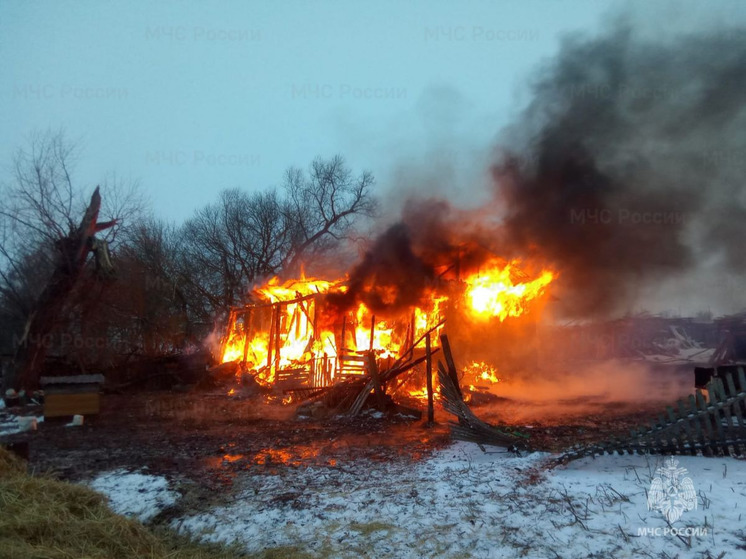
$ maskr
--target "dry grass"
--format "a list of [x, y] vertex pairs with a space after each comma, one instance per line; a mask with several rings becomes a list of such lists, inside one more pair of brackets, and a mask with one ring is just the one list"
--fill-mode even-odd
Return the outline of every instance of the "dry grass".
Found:
[[366, 536], [378, 531], [392, 531], [396, 530], [396, 526], [381, 522], [372, 522], [364, 523], [352, 522], [348, 528], [361, 534]]
[[[159, 559], [230, 559], [247, 556], [234, 549], [223, 546], [199, 544], [164, 529], [152, 530], [133, 520], [128, 519], [111, 512], [101, 495], [85, 487], [58, 481], [51, 478], [27, 475], [25, 464], [0, 447], [0, 559], [127, 559], [136, 558]], [[292, 550], [284, 550], [283, 557], [292, 557], [296, 555]], [[267, 550], [258, 557], [272, 557], [272, 550]]]

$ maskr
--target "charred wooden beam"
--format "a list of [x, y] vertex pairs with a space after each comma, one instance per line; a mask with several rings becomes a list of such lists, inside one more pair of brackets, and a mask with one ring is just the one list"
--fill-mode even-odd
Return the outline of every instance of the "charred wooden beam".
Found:
[[441, 341], [441, 345], [447, 366], [447, 371], [451, 378], [457, 394], [463, 401], [463, 394], [460, 388], [459, 383], [458, 374], [453, 357], [447, 335], [444, 334], [440, 336]]
[[460, 391], [454, 383], [451, 374], [446, 369], [442, 362], [438, 362], [438, 374], [441, 387], [441, 393], [444, 409], [458, 418], [458, 422], [450, 422], [451, 434], [454, 439], [477, 443], [480, 447], [484, 445], [503, 446], [515, 451], [523, 451], [528, 449], [528, 436], [512, 429], [493, 426], [477, 418], [465, 402]]
[[[426, 356], [417, 359], [388, 369], [380, 373], [380, 378], [382, 383], [390, 382], [400, 375], [412, 369], [426, 360]], [[348, 413], [353, 416], [358, 415], [370, 394], [374, 389], [373, 381], [369, 376], [362, 379], [367, 381], [359, 392]]]
[[385, 411], [386, 406], [386, 402], [376, 361], [375, 355], [373, 352], [369, 352], [367, 359], [368, 369], [371, 379], [376, 397], [377, 404], [380, 411]]
[[427, 414], [427, 421], [431, 426], [434, 422], [434, 401], [432, 377], [432, 364], [431, 341], [430, 334], [426, 338], [426, 382], [428, 403]]

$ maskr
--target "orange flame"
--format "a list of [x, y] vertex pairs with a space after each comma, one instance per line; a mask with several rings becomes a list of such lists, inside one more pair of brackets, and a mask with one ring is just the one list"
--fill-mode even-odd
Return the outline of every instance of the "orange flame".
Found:
[[347, 288], [342, 284], [343, 280], [331, 281], [316, 279], [307, 279], [303, 273], [300, 278], [289, 280], [282, 284], [277, 276], [273, 277], [263, 286], [255, 289], [255, 293], [264, 300], [274, 303], [292, 300], [304, 296], [313, 294], [326, 293], [332, 289], [336, 289], [344, 292]]
[[[496, 368], [484, 362], [480, 362], [474, 361], [463, 368], [460, 378], [460, 386], [466, 393], [478, 391], [481, 387], [492, 385], [500, 382]], [[427, 400], [427, 391], [426, 387], [411, 389], [406, 393], [411, 397], [423, 400]], [[440, 392], [440, 385], [436, 384], [433, 388], [435, 398], [438, 399]]]
[[470, 384], [484, 385], [485, 384], [494, 384], [500, 382], [500, 378], [498, 377], [496, 368], [484, 362], [478, 362], [474, 361], [464, 368], [464, 382], [468, 382]]
[[[298, 379], [300, 371], [307, 376], [303, 386], [326, 386], [352, 374], [365, 375], [365, 366], [360, 364], [362, 355], [370, 350], [380, 359], [399, 357], [401, 351], [408, 349], [426, 332], [441, 323], [449, 297], [446, 292], [453, 296], [454, 286], [461, 288], [467, 304], [467, 317], [478, 321], [497, 316], [501, 321], [526, 313], [531, 301], [541, 296], [555, 276], [553, 272], [544, 271], [535, 279], [529, 281], [520, 269], [518, 261], [508, 262], [494, 260], [480, 272], [471, 275], [461, 284], [450, 284], [442, 289], [432, 288], [424, 303], [395, 320], [376, 316], [362, 303], [349, 312], [336, 316], [325, 316], [324, 293], [346, 293], [344, 279], [332, 281], [302, 277], [281, 283], [277, 276], [252, 292], [257, 303], [232, 311], [227, 335], [223, 342], [222, 362], [239, 362], [262, 385], [272, 385], [279, 379]], [[470, 365], [478, 374], [465, 370], [470, 380], [463, 385], [498, 382], [497, 372], [485, 363]], [[439, 330], [432, 336], [433, 346], [437, 345]], [[417, 350], [425, 347], [423, 339], [417, 346]]]
[[364, 352], [372, 350], [379, 359], [397, 357], [404, 344], [411, 343], [440, 321], [441, 304], [448, 298], [444, 296], [433, 296], [430, 309], [413, 308], [405, 336], [397, 330], [397, 322], [377, 317], [363, 304], [359, 304], [354, 311], [343, 315], [344, 325], [339, 333], [333, 330], [339, 328], [342, 317], [320, 322], [325, 323], [333, 322], [333, 326], [319, 327], [317, 323], [320, 301], [315, 296], [330, 292], [344, 293], [347, 289], [342, 280], [330, 281], [302, 277], [282, 283], [275, 277], [252, 293], [261, 303], [233, 312], [223, 348], [222, 362], [238, 361], [254, 372], [254, 378], [262, 385], [272, 385], [276, 380], [278, 370], [305, 368], [316, 371], [315, 383], [325, 385], [333, 382], [338, 374], [365, 374], [360, 367], [347, 370], [347, 361], [340, 359], [343, 354], [358, 358]]
[[466, 288], [465, 297], [468, 304], [471, 317], [480, 320], [486, 320], [495, 316], [502, 322], [508, 317], [515, 317], [520, 316], [526, 312], [530, 302], [543, 294], [547, 285], [552, 282], [556, 274], [545, 269], [535, 280], [524, 282], [517, 282], [513, 279], [525, 276], [518, 266], [520, 262], [516, 260], [503, 265], [494, 260], [487, 268], [465, 278]]

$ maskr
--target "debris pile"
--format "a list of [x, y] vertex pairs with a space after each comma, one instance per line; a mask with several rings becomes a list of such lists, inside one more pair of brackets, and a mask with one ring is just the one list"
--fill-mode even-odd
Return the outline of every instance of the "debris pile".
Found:
[[[299, 410], [300, 414], [317, 416], [321, 413], [332, 415], [337, 414], [359, 415], [373, 394], [372, 404], [381, 412], [392, 412], [421, 418], [421, 411], [396, 404], [386, 392], [386, 388], [402, 375], [424, 363], [428, 365], [427, 376], [431, 375], [432, 356], [438, 352], [441, 348], [431, 347], [430, 338], [445, 322], [441, 321], [423, 334], [402, 352], [402, 356], [384, 369], [380, 371], [374, 352], [365, 352], [362, 356], [365, 373], [327, 387], [295, 389], [286, 391], [296, 398], [308, 400]], [[415, 347], [427, 340], [425, 354], [415, 358]], [[322, 406], [326, 412], [313, 411]], [[433, 401], [431, 392], [429, 400]]]

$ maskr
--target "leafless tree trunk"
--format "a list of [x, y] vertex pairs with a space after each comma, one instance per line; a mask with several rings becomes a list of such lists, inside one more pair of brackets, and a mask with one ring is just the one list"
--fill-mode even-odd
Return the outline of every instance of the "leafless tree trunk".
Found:
[[[112, 226], [115, 222], [97, 223], [101, 204], [101, 197], [97, 186], [77, 228], [56, 243], [57, 255], [53, 273], [31, 311], [18, 346], [14, 361], [14, 373], [7, 383], [11, 387], [32, 390], [38, 388], [40, 370], [46, 355], [48, 335], [52, 330], [69, 295], [79, 278], [91, 250], [105, 251], [105, 243], [96, 239], [95, 233]], [[98, 263], [106, 274], [112, 274], [113, 270], [107, 258], [98, 258]]]

